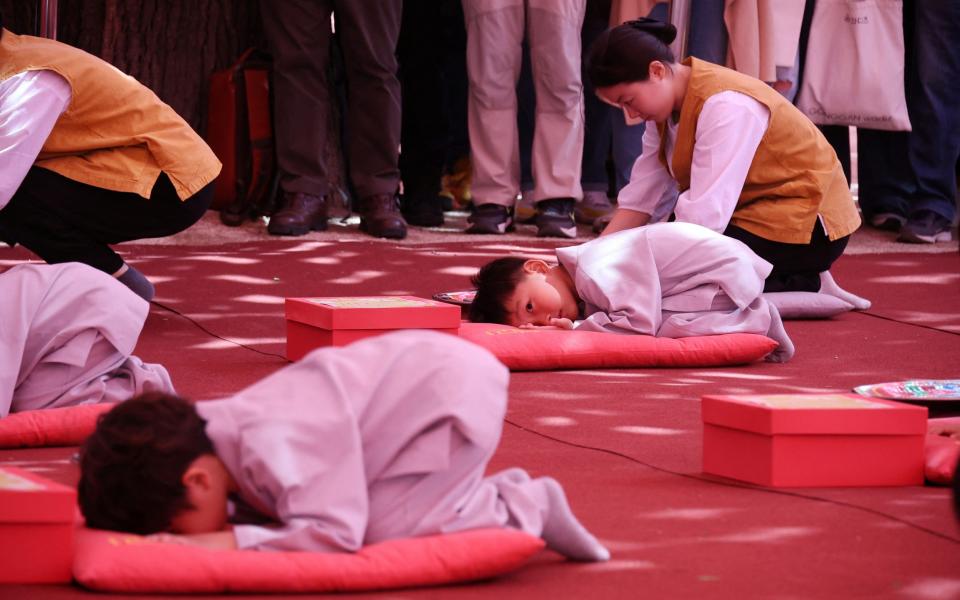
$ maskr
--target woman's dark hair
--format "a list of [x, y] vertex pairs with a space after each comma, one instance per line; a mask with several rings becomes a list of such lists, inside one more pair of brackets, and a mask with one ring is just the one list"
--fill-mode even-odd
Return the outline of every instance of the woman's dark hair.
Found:
[[469, 318], [472, 322], [482, 322], [507, 324], [509, 314], [506, 308], [506, 303], [515, 291], [517, 285], [523, 277], [523, 266], [527, 259], [520, 257], [504, 257], [490, 262], [483, 266], [476, 275], [471, 278], [471, 282], [477, 290], [476, 296], [470, 305]]
[[674, 55], [668, 46], [676, 37], [677, 31], [674, 26], [654, 19], [644, 18], [625, 23], [602, 33], [591, 46], [587, 60], [587, 73], [590, 81], [595, 89], [625, 83], [648, 80], [650, 62], [657, 61], [669, 64], [675, 62]]
[[95, 431], [85, 442], [81, 451], [81, 476], [78, 487], [79, 505], [89, 527], [135, 533], [145, 535], [166, 530], [174, 516], [182, 510], [191, 508], [182, 481], [182, 476], [193, 461], [204, 454], [214, 454], [214, 448], [205, 431], [205, 423], [188, 400], [155, 392], [141, 395], [118, 405], [100, 417]]

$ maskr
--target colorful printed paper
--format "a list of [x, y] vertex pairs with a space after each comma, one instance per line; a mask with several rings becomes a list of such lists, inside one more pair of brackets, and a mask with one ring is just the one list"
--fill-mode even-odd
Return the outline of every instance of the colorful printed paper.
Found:
[[433, 299], [441, 302], [445, 302], [462, 306], [471, 304], [476, 296], [476, 290], [466, 290], [464, 291], [460, 291], [442, 292], [434, 295]]
[[912, 380], [864, 385], [853, 388], [855, 392], [862, 395], [891, 400], [922, 401], [955, 401], [960, 400], [960, 379], [947, 379], [945, 380]]

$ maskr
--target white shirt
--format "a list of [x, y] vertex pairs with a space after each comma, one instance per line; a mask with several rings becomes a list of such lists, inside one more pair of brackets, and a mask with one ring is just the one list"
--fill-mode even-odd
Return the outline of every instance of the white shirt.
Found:
[[[662, 221], [673, 211], [678, 221], [695, 223], [721, 233], [729, 223], [742, 191], [746, 176], [769, 122], [769, 109], [757, 100], [736, 91], [723, 91], [707, 99], [698, 118], [691, 172], [690, 189], [676, 196], [676, 183], [671, 172], [659, 160], [660, 135], [654, 123], [649, 121], [643, 139], [643, 150], [633, 166], [630, 182], [620, 191], [618, 202], [620, 207], [649, 214], [652, 222]], [[671, 170], [678, 125], [669, 119], [667, 127], [666, 154]]]
[[67, 81], [55, 72], [47, 70], [37, 70], [20, 73], [0, 82], [0, 209], [5, 207], [19, 187], [38, 155], [59, 117], [69, 106], [71, 98], [71, 89]]

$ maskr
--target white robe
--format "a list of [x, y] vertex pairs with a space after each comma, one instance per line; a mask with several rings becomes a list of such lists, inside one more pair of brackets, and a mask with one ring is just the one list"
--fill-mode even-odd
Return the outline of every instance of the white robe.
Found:
[[217, 453], [237, 483], [241, 508], [249, 507], [279, 523], [276, 527], [246, 524], [234, 526], [238, 547], [268, 550], [309, 551], [357, 551], [362, 545], [390, 539], [435, 534], [480, 527], [512, 526], [539, 536], [548, 504], [537, 482], [515, 468], [484, 479], [484, 470], [499, 441], [507, 399], [508, 371], [488, 351], [451, 335], [425, 331], [404, 331], [357, 342], [344, 348], [322, 348], [230, 398], [196, 404]]
[[577, 293], [584, 302], [586, 318], [575, 326], [578, 330], [634, 333], [673, 338], [738, 332], [767, 334], [771, 319], [768, 306], [762, 295], [764, 282], [772, 267], [741, 242], [692, 223], [671, 222], [654, 224], [622, 231], [576, 246], [557, 249], [556, 253], [561, 264], [573, 278]]
[[173, 393], [173, 388], [166, 370], [160, 365], [142, 363], [138, 357], [131, 356], [149, 309], [149, 304], [111, 276], [79, 263], [54, 264], [23, 264], [15, 266], [0, 274], [0, 418], [12, 412], [104, 402], [119, 402], [139, 393], [152, 390]]

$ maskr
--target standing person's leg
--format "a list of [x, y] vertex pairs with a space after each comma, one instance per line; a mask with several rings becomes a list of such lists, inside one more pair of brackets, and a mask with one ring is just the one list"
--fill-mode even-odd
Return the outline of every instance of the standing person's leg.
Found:
[[516, 87], [521, 67], [521, 47], [524, 29], [524, 13], [523, 0], [462, 0], [467, 31], [467, 62], [469, 82], [468, 121], [473, 168], [472, 189], [474, 207], [467, 233], [503, 233], [513, 228], [513, 205], [519, 189], [520, 167], [517, 122], [517, 100]]
[[[442, 15], [436, 3], [420, 2], [404, 2], [397, 52], [402, 96], [402, 119], [399, 164], [403, 185], [401, 207], [404, 218], [410, 225], [425, 226], [440, 226], [443, 222], [443, 205], [439, 195], [447, 133], [446, 105], [443, 93], [443, 79], [442, 66], [445, 59], [444, 36]], [[442, 0], [443, 5], [459, 0]]]
[[580, 36], [585, 10], [586, 0], [549, 1], [545, 0], [529, 0], [528, 29], [534, 80], [537, 99], [535, 136], [533, 150], [534, 199], [538, 209], [537, 223], [539, 236], [562, 237], [576, 237], [576, 226], [573, 219], [574, 202], [582, 197], [580, 177], [584, 138], [583, 110], [583, 88], [581, 78], [581, 43]]
[[957, 190], [955, 169], [960, 153], [960, 111], [957, 106], [960, 95], [960, 2], [913, 1], [905, 2], [905, 13], [912, 13], [914, 24], [913, 34], [914, 68], [908, 71], [907, 102], [913, 129], [909, 141], [909, 156], [916, 184], [915, 196], [911, 199], [908, 221], [901, 231], [900, 241], [928, 243], [951, 240], [951, 226], [956, 214]]
[[905, 223], [908, 210], [908, 200], [915, 190], [914, 177], [908, 159], [909, 132], [886, 131], [857, 128], [859, 203], [865, 222], [876, 228], [897, 231]]
[[[687, 55], [720, 65], [726, 64], [728, 41], [728, 34], [724, 20], [725, 0], [693, 0], [690, 9], [690, 20]], [[659, 3], [650, 16], [662, 21], [667, 21], [666, 9], [667, 3]]]
[[348, 141], [351, 178], [359, 196], [358, 211], [361, 216], [361, 229], [373, 236], [398, 239], [406, 236], [406, 225], [400, 213], [396, 196], [400, 182], [399, 153], [401, 126], [401, 95], [396, 54], [402, 15], [402, 0], [343, 0], [335, 2], [335, 12], [343, 47], [349, 104], [348, 125], [351, 137]]
[[167, 175], [161, 173], [148, 200], [135, 194], [106, 190], [71, 180], [47, 169], [33, 167], [7, 206], [0, 210], [0, 238], [11, 243], [18, 243], [31, 250], [48, 263], [81, 262], [114, 276], [140, 296], [150, 301], [153, 295], [153, 286], [135, 269], [126, 264], [120, 256], [110, 248], [110, 244], [146, 238], [164, 237], [185, 230], [202, 216], [212, 200], [213, 184], [207, 186], [190, 198], [181, 201]]
[[591, 225], [595, 219], [609, 213], [613, 208], [608, 197], [609, 183], [607, 169], [607, 160], [610, 153], [614, 127], [614, 119], [621, 114], [619, 110], [609, 106], [598, 99], [586, 72], [586, 58], [593, 41], [608, 28], [611, 5], [611, 0], [599, 0], [587, 3], [581, 34], [581, 77], [583, 85], [584, 103], [584, 143], [581, 176], [582, 198], [575, 207], [575, 221]]
[[312, 230], [324, 230], [327, 224], [326, 196], [329, 192], [328, 173], [323, 154], [328, 134], [327, 126], [330, 102], [327, 78], [329, 55], [331, 6], [329, 2], [306, 0], [261, 0], [260, 11], [273, 58], [274, 131], [278, 164], [281, 174], [280, 184], [283, 191], [282, 207], [271, 219], [267, 230], [274, 235], [303, 235]]
[[520, 195], [515, 207], [515, 222], [527, 224], [534, 222], [536, 215], [536, 209], [533, 199], [534, 181], [532, 168], [533, 148], [536, 114], [536, 97], [533, 78], [529, 43], [525, 40], [522, 46], [521, 68], [517, 85], [517, 119], [520, 165]]
[[446, 107], [446, 117], [448, 137], [444, 152], [444, 170], [441, 194], [444, 198], [444, 205], [452, 208], [464, 205], [471, 201], [470, 182], [472, 168], [470, 164], [470, 142], [468, 128], [468, 92], [469, 86], [467, 74], [467, 38], [463, 8], [460, 0], [453, 0], [441, 5], [442, 18], [444, 23], [444, 58], [442, 62], [443, 102]]

